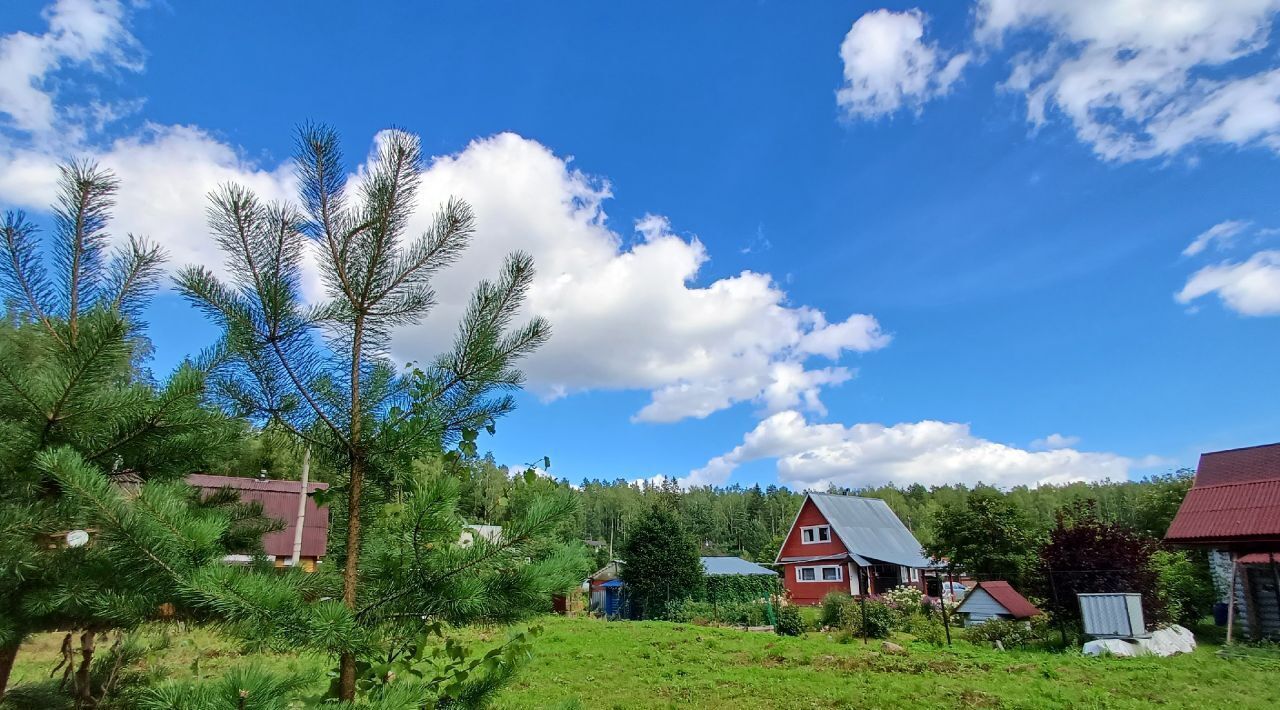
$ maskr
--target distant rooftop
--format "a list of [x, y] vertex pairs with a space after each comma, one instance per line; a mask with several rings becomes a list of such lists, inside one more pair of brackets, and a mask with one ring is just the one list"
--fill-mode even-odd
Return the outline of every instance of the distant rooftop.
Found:
[[725, 556], [703, 556], [701, 560], [705, 573], [709, 576], [736, 576], [741, 575], [745, 576], [760, 575], [776, 576], [778, 572], [745, 560], [739, 557]]
[[[202, 490], [205, 497], [223, 488], [230, 488], [237, 491], [242, 502], [259, 502], [262, 506], [264, 515], [285, 523], [284, 529], [268, 533], [262, 539], [265, 554], [277, 557], [291, 557], [297, 520], [298, 499], [301, 492], [301, 482], [248, 477], [236, 477], [205, 474], [193, 474], [187, 477], [187, 483]], [[314, 497], [307, 495], [301, 557], [319, 558], [325, 556], [329, 524], [329, 510], [317, 505]], [[328, 483], [312, 482], [307, 485], [308, 493], [329, 488]]]

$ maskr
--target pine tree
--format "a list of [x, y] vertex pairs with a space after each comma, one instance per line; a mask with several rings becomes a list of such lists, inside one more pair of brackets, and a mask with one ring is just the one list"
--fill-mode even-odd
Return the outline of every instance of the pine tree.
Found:
[[[36, 225], [20, 212], [7, 212], [0, 227], [0, 283], [5, 299], [5, 320], [0, 329], [0, 525], [0, 698], [20, 642], [31, 632], [58, 627], [80, 628], [84, 661], [72, 677], [81, 705], [90, 698], [88, 676], [96, 635], [105, 629], [137, 623], [140, 609], [154, 612], [156, 597], [133, 576], [120, 576], [107, 548], [91, 533], [88, 544], [73, 548], [62, 541], [69, 530], [93, 528], [63, 487], [37, 462], [69, 453], [115, 485], [133, 486], [142, 481], [171, 482], [206, 464], [235, 439], [237, 427], [222, 415], [201, 406], [205, 375], [195, 363], [185, 362], [165, 382], [155, 383], [137, 366], [147, 350], [139, 314], [156, 287], [164, 253], [156, 246], [132, 235], [112, 254], [107, 229], [117, 183], [111, 174], [85, 162], [63, 166], [51, 238], [43, 243]], [[48, 266], [41, 257], [44, 251], [53, 256]]]
[[[375, 162], [349, 195], [334, 132], [310, 126], [300, 132], [297, 162], [302, 208], [264, 203], [246, 189], [228, 185], [211, 196], [210, 226], [228, 258], [230, 280], [224, 282], [205, 267], [188, 267], [178, 275], [179, 288], [223, 330], [213, 388], [220, 402], [235, 413], [285, 429], [336, 471], [334, 508], [345, 541], [335, 559], [341, 575], [266, 574], [219, 565], [206, 556], [182, 553], [199, 540], [199, 531], [165, 525], [162, 499], [172, 492], [147, 489], [152, 505], [118, 494], [73, 457], [43, 462], [63, 485], [82, 492], [81, 503], [94, 508], [111, 544], [135, 549], [135, 568], [164, 576], [183, 605], [245, 637], [330, 653], [340, 661], [333, 695], [344, 701], [390, 702], [389, 697], [414, 698], [415, 708], [437, 697], [453, 702], [477, 702], [494, 691], [527, 651], [523, 635], [473, 660], [443, 635], [442, 624], [477, 620], [512, 621], [547, 605], [551, 593], [577, 584], [578, 561], [546, 539], [574, 512], [574, 500], [558, 496], [535, 501], [495, 539], [458, 544], [463, 524], [452, 467], [475, 452], [476, 434], [515, 406], [510, 391], [522, 382], [513, 364], [548, 338], [549, 328], [540, 318], [512, 326], [533, 277], [532, 260], [521, 254], [511, 255], [497, 281], [476, 287], [452, 349], [426, 366], [399, 372], [385, 354], [392, 329], [421, 319], [435, 301], [431, 278], [458, 257], [473, 231], [474, 217], [465, 202], [446, 203], [425, 235], [405, 234], [422, 166], [418, 138], [396, 130], [384, 135]], [[316, 248], [328, 298], [318, 305], [304, 302], [300, 285], [307, 246]]]

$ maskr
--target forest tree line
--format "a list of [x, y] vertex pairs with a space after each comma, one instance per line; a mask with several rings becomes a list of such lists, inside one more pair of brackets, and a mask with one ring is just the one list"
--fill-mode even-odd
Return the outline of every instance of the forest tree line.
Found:
[[[628, 526], [652, 506], [657, 495], [673, 496], [682, 526], [692, 535], [705, 555], [736, 555], [752, 561], [772, 562], [804, 500], [804, 492], [777, 485], [702, 486], [682, 489], [672, 480], [660, 485], [623, 479], [585, 479], [575, 483], [545, 475], [528, 479], [488, 454], [469, 458], [460, 467], [463, 514], [473, 523], [501, 525], [522, 515], [531, 501], [546, 494], [577, 500], [577, 514], [560, 530], [565, 539], [597, 542], [601, 561], [620, 548]], [[918, 484], [902, 487], [892, 484], [856, 488], [833, 487], [823, 492], [883, 499], [926, 549], [938, 542], [937, 526], [942, 511], [964, 509], [971, 496], [996, 496], [1005, 502], [1029, 524], [1028, 539], [1041, 539], [1054, 528], [1058, 514], [1087, 502], [1101, 521], [1112, 523], [1160, 540], [1195, 478], [1192, 469], [1181, 469], [1137, 480], [1015, 487], [1005, 490], [982, 484], [972, 486], [960, 483], [928, 487]], [[277, 478], [297, 478], [301, 458], [290, 449], [275, 446], [270, 435], [247, 436], [241, 456], [228, 462], [228, 475], [247, 475], [262, 470]]]

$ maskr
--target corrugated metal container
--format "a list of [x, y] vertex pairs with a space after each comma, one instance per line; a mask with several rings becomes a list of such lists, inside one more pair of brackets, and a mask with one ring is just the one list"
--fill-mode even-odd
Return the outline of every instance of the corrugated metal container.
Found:
[[1147, 636], [1141, 604], [1141, 595], [1136, 593], [1092, 593], [1078, 595], [1085, 634], [1098, 638], [1129, 638], [1142, 637]]

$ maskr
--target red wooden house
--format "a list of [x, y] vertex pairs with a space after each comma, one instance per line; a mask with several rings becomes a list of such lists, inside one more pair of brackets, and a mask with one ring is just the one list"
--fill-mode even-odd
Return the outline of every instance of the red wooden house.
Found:
[[783, 575], [783, 582], [793, 602], [800, 604], [818, 604], [828, 592], [839, 591], [855, 595], [877, 595], [895, 587], [908, 584], [924, 589], [924, 571], [931, 566], [919, 543], [883, 500], [850, 496], [808, 493], [775, 561]]

